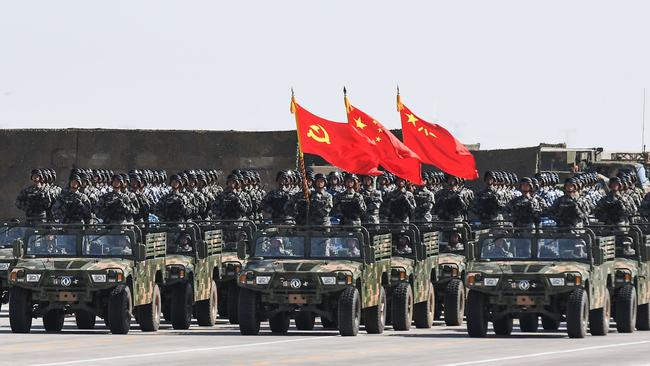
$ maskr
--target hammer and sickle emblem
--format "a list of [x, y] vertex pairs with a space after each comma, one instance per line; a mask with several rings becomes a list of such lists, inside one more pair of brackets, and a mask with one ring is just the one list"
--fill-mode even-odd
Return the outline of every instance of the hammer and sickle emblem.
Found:
[[323, 143], [330, 144], [330, 141], [329, 136], [326, 130], [320, 125], [310, 125], [308, 133], [307, 131], [307, 136], [313, 139], [318, 142]]

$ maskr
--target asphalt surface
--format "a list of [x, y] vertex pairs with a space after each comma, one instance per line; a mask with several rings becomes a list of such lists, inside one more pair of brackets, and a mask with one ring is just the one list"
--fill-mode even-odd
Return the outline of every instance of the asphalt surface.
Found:
[[111, 335], [98, 318], [98, 328], [88, 331], [77, 331], [73, 318], [68, 317], [62, 333], [45, 333], [40, 320], [35, 320], [31, 334], [12, 334], [5, 305], [0, 313], [0, 365], [149, 365], [156, 364], [175, 365], [179, 364], [274, 365], [337, 365], [341, 364], [364, 365], [434, 364], [438, 365], [547, 365], [551, 363], [577, 365], [649, 365], [650, 332], [636, 332], [632, 334], [617, 334], [614, 327], [608, 336], [570, 339], [563, 332], [563, 327], [557, 332], [520, 333], [516, 325], [511, 337], [467, 338], [465, 326], [447, 327], [441, 322], [437, 322], [432, 329], [413, 329], [408, 332], [396, 332], [389, 327], [383, 335], [368, 335], [361, 331], [358, 337], [340, 337], [336, 331], [324, 331], [318, 323], [312, 332], [297, 331], [292, 327], [287, 335], [272, 335], [265, 323], [260, 336], [240, 336], [237, 327], [220, 320], [215, 327], [205, 328], [194, 325], [187, 331], [176, 331], [168, 324], [163, 324], [157, 333], [142, 333], [135, 323], [129, 335]]

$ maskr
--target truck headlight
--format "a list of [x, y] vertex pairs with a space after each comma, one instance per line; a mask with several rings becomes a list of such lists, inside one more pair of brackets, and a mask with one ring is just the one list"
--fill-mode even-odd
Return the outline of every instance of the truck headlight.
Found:
[[550, 278], [550, 284], [553, 286], [564, 286], [565, 284], [565, 279], [563, 278]]
[[26, 277], [26, 281], [29, 282], [39, 282], [41, 277], [41, 274], [27, 274]]
[[104, 274], [92, 274], [91, 277], [92, 277], [92, 281], [98, 283], [105, 283], [106, 281], [106, 275]]
[[325, 285], [335, 285], [336, 283], [336, 277], [321, 277], [322, 284]]
[[269, 284], [271, 276], [257, 276], [255, 279], [255, 283], [258, 285], [265, 285]]
[[490, 286], [492, 287], [497, 285], [499, 280], [498, 278], [485, 278], [484, 281], [484, 286]]
[[5, 271], [9, 269], [10, 263], [0, 263], [0, 270], [4, 270]]

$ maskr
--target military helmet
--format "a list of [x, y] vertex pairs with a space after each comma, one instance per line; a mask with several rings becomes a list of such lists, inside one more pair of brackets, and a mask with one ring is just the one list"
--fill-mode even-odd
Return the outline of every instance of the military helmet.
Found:
[[119, 184], [124, 184], [124, 180], [122, 175], [118, 174], [114, 174], [111, 178], [111, 183], [115, 181], [119, 181], [121, 183]]
[[313, 181], [314, 179], [314, 174], [312, 170], [311, 169], [307, 169], [305, 172], [305, 178], [310, 181]]
[[314, 175], [314, 181], [316, 181], [320, 179], [324, 179], [323, 180], [327, 181], [327, 179], [324, 174], [320, 173], [318, 173]]
[[277, 182], [278, 181], [282, 179], [288, 179], [288, 176], [286, 171], [282, 170], [277, 172], [275, 181]]

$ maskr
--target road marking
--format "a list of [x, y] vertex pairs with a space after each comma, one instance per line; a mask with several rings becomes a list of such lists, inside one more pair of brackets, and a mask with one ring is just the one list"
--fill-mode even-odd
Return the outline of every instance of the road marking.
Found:
[[619, 347], [623, 347], [650, 343], [650, 341], [639, 341], [635, 342], [621, 343], [578, 348], [558, 351], [553, 351], [530, 354], [489, 359], [483, 360], [471, 361], [441, 365], [442, 366], [457, 366], [472, 365], [490, 363], [520, 359], [542, 357], [546, 356], [588, 351]]
[[141, 358], [154, 357], [169, 355], [188, 353], [220, 350], [268, 345], [306, 341], [320, 340], [328, 338], [334, 338], [339, 336], [323, 336], [319, 337], [294, 339], [275, 341], [255, 343], [233, 345], [201, 348], [185, 349], [170, 351], [138, 354], [118, 356], [98, 358], [66, 361], [32, 365], [35, 366], [56, 366], [61, 365], [84, 364], [94, 362], [112, 361], [117, 360]]

